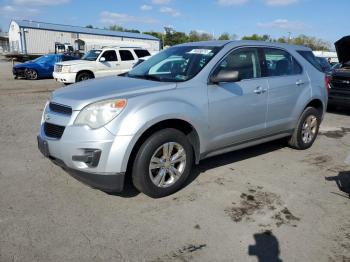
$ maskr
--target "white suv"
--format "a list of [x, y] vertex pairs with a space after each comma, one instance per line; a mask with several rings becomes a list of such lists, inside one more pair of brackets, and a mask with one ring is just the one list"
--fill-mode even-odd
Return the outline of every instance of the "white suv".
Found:
[[81, 60], [68, 61], [55, 64], [53, 76], [55, 80], [67, 84], [73, 83], [93, 78], [115, 75], [119, 75], [128, 72], [137, 62], [141, 57], [145, 58], [151, 55], [148, 50], [136, 47], [120, 47], [116, 48], [111, 48], [95, 49], [91, 50], [84, 55]]

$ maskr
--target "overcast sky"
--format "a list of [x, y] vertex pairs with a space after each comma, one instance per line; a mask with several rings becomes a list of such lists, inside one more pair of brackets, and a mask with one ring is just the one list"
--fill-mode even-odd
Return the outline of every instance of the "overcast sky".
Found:
[[268, 34], [274, 37], [287, 36], [289, 31], [293, 36], [304, 34], [319, 37], [332, 43], [344, 35], [350, 35], [348, 24], [348, 11], [350, 7], [350, 0], [329, 1], [323, 0], [101, 0], [84, 0], [0, 0], [0, 26], [3, 31], [7, 31], [11, 19], [28, 19], [38, 21], [84, 26], [90, 24], [102, 28], [111, 24], [117, 24], [129, 28], [134, 28], [143, 31], [162, 31], [163, 26], [172, 26], [175, 30], [187, 32], [191, 30], [204, 31], [217, 36], [222, 32], [226, 32], [240, 36], [256, 33], [261, 34]]

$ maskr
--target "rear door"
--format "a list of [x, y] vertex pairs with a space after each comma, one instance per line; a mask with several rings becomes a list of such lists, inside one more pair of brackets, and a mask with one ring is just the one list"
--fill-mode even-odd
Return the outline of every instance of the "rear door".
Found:
[[117, 71], [118, 71], [118, 75], [121, 74], [128, 72], [136, 63], [138, 59], [130, 50], [125, 49], [120, 49], [119, 51], [120, 63], [119, 63]]
[[[101, 54], [99, 58], [96, 62], [97, 64], [96, 66], [95, 77], [101, 77], [106, 76], [117, 75], [117, 70], [119, 62], [118, 59], [117, 54], [115, 50], [106, 50]], [[105, 61], [101, 61], [101, 57], [105, 59]]]
[[276, 133], [285, 131], [291, 129], [291, 125], [295, 120], [295, 110], [298, 105], [298, 100], [301, 94], [303, 94], [304, 89], [308, 88], [310, 84], [309, 79], [301, 66], [293, 56], [288, 52], [284, 50], [275, 48], [263, 48], [263, 53], [264, 75], [268, 77], [269, 90], [268, 93], [268, 98], [267, 129], [268, 133]]

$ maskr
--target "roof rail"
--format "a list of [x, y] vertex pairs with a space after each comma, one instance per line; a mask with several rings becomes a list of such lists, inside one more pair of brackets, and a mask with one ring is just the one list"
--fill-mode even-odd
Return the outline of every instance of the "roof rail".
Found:
[[137, 46], [102, 46], [102, 49], [107, 48], [141, 48], [143, 47]]

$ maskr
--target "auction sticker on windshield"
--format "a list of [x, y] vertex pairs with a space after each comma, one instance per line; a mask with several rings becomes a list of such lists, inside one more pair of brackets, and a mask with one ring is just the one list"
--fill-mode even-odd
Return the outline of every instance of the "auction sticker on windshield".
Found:
[[209, 49], [193, 49], [189, 52], [187, 53], [191, 54], [195, 54], [208, 55], [213, 51]]

